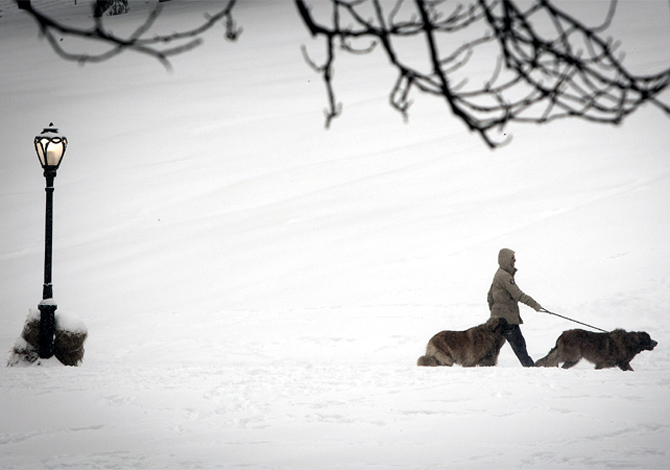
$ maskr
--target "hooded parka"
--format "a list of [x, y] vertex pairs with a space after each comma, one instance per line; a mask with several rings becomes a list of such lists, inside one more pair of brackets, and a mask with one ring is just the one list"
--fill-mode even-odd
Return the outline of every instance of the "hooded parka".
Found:
[[518, 302], [521, 302], [538, 311], [542, 308], [534, 299], [524, 293], [516, 284], [514, 278], [517, 269], [512, 266], [512, 262], [515, 252], [509, 249], [504, 248], [499, 253], [498, 261], [499, 268], [494, 276], [493, 281], [487, 296], [487, 300], [491, 313], [491, 317], [500, 317], [504, 318], [511, 324], [515, 325], [522, 324], [523, 322], [520, 316]]

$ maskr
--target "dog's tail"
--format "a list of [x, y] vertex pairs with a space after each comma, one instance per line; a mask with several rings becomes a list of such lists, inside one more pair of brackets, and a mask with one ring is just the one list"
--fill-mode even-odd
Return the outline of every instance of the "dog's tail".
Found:
[[557, 347], [554, 347], [546, 356], [540, 359], [535, 362], [536, 367], [557, 367], [559, 362], [558, 359], [559, 352]]
[[441, 365], [434, 356], [425, 355], [418, 358], [417, 363], [418, 366], [428, 366], [432, 367]]

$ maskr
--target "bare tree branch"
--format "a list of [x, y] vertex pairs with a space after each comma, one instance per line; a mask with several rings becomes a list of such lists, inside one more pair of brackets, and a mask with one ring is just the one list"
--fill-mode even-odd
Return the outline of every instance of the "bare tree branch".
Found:
[[[442, 98], [451, 111], [472, 131], [477, 132], [490, 148], [501, 144], [495, 140], [494, 132], [501, 130], [511, 121], [543, 123], [566, 117], [577, 117], [588, 121], [617, 124], [645, 103], [651, 103], [670, 116], [670, 106], [658, 97], [670, 85], [670, 68], [658, 74], [642, 76], [633, 75], [623, 64], [624, 55], [617, 52], [617, 44], [600, 36], [610, 26], [618, 1], [612, 0], [602, 24], [591, 28], [552, 4], [551, 0], [536, 0], [523, 10], [514, 0], [474, 0], [470, 5], [444, 0], [331, 0], [330, 20], [320, 22], [305, 0], [294, 0], [300, 15], [313, 36], [325, 36], [329, 53], [325, 64], [315, 69], [321, 73], [328, 91], [331, 118], [340, 113], [333, 108], [335, 92], [332, 79], [334, 66], [333, 42], [337, 40], [345, 51], [349, 50], [348, 42], [367, 37], [379, 44], [398, 73], [398, 78], [389, 95], [392, 106], [406, 117], [412, 89]], [[410, 36], [424, 36], [429, 66], [423, 69], [410, 65], [410, 59], [401, 56], [394, 44], [396, 39]], [[491, 72], [477, 85], [475, 79], [482, 64], [482, 53], [487, 57]], [[550, 20], [542, 22], [542, 31], [534, 25], [539, 18]], [[341, 20], [344, 15], [348, 21], [345, 27]]]
[[[510, 122], [545, 123], [569, 116], [593, 122], [618, 124], [644, 104], [652, 104], [670, 117], [670, 105], [660, 98], [670, 84], [670, 67], [656, 74], [636, 75], [624, 66], [624, 55], [617, 42], [603, 35], [609, 28], [616, 13], [617, 0], [611, 0], [601, 24], [591, 27], [557, 7], [552, 0], [536, 0], [521, 2], [514, 0], [321, 0], [313, 6], [327, 7], [327, 13], [316, 12], [309, 0], [293, 0], [299, 15], [310, 34], [324, 40], [325, 58], [321, 64], [314, 62], [304, 45], [302, 51], [306, 61], [322, 78], [327, 94], [326, 127], [342, 113], [342, 104], [337, 100], [334, 85], [336, 53], [365, 54], [381, 49], [398, 75], [389, 92], [389, 104], [407, 119], [412, 93], [419, 92], [442, 100], [450, 111], [470, 130], [479, 134], [486, 144], [492, 148], [503, 144], [495, 138]], [[33, 17], [52, 48], [63, 58], [84, 63], [105, 61], [127, 50], [152, 56], [169, 69], [171, 57], [191, 50], [201, 44], [203, 34], [219, 22], [223, 22], [228, 40], [235, 40], [242, 31], [234, 22], [233, 11], [239, 0], [222, 0], [222, 8], [194, 28], [165, 35], [150, 35], [161, 12], [159, 4], [132, 34], [122, 37], [108, 30], [100, 14], [88, 30], [59, 23], [24, 1], [13, 0]], [[61, 40], [69, 36], [105, 44], [109, 49], [97, 54], [66, 51]], [[403, 41], [421, 40], [425, 45], [425, 58], [417, 58], [415, 46], [409, 54], [403, 47]]]
[[[200, 45], [202, 41], [200, 37], [220, 21], [225, 21], [226, 37], [231, 40], [235, 40], [243, 31], [236, 26], [232, 13], [238, 0], [226, 0], [225, 7], [209, 17], [198, 27], [185, 31], [147, 37], [156, 20], [161, 12], [161, 5], [157, 4], [144, 21], [133, 33], [126, 37], [119, 36], [105, 28], [104, 19], [101, 14], [95, 14], [95, 9], [97, 4], [93, 4], [94, 11], [93, 26], [87, 29], [78, 28], [55, 21], [52, 17], [41, 12], [29, 3], [22, 3], [22, 9], [32, 16], [39, 25], [40, 30], [56, 53], [65, 59], [76, 61], [81, 63], [105, 61], [127, 50], [148, 55], [160, 61], [167, 69], [171, 68], [169, 58], [176, 55], [189, 51]], [[109, 49], [104, 52], [93, 54], [85, 52], [69, 52], [64, 48], [62, 38], [68, 36], [77, 37], [107, 45]], [[20, 0], [13, 0], [18, 4]]]

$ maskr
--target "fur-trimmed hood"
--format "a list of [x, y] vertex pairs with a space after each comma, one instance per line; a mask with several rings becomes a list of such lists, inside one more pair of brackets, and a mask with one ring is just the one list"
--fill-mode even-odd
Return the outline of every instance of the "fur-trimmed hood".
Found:
[[517, 269], [512, 266], [511, 262], [515, 255], [515, 253], [512, 249], [504, 248], [500, 250], [498, 257], [498, 261], [500, 268], [501, 268], [512, 275], [516, 273]]

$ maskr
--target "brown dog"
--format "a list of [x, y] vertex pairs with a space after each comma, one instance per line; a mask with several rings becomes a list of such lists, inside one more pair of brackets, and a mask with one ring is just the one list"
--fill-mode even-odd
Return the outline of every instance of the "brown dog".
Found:
[[575, 365], [583, 358], [594, 364], [596, 369], [610, 368], [616, 366], [625, 371], [633, 371], [630, 362], [639, 352], [647, 350], [652, 351], [657, 344], [647, 332], [629, 332], [619, 329], [604, 333], [598, 333], [577, 329], [564, 331], [557, 340], [556, 345], [546, 356], [535, 363], [537, 367], [556, 367], [563, 362], [563, 368], [567, 369]]
[[504, 334], [511, 328], [505, 318], [490, 318], [487, 322], [464, 331], [442, 331], [431, 338], [426, 348], [426, 354], [417, 360], [417, 366], [451, 366], [458, 363], [464, 367], [483, 366], [495, 366], [500, 350], [505, 342]]

